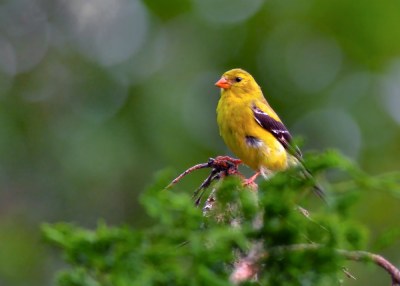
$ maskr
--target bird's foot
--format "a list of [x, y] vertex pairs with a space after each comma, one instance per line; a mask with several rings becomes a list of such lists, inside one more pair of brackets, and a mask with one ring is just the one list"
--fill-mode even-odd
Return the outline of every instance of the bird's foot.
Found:
[[253, 176], [249, 178], [244, 180], [243, 184], [245, 187], [249, 187], [256, 190], [258, 187], [258, 186], [255, 182], [256, 178], [260, 175], [260, 172], [256, 172]]

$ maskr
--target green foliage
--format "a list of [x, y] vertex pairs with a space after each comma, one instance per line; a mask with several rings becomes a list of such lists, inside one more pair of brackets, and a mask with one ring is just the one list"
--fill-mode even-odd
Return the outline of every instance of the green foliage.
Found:
[[[244, 285], [336, 285], [345, 275], [341, 272], [346, 263], [336, 249], [364, 249], [367, 241], [367, 233], [364, 227], [348, 218], [349, 209], [354, 201], [353, 193], [370, 184], [366, 176], [333, 151], [307, 158], [306, 164], [313, 172], [322, 173], [331, 168], [341, 168], [351, 179], [350, 183], [342, 184], [340, 195], [335, 195], [335, 185], [329, 186], [333, 191], [325, 205], [321, 200], [312, 206], [313, 210], [309, 214], [299, 206], [315, 198], [301, 195], [310, 189], [310, 179], [301, 178], [296, 168], [277, 174], [269, 180], [260, 183], [258, 192], [244, 187], [237, 177], [228, 177], [215, 183], [211, 195], [216, 199], [210, 211], [205, 211], [195, 207], [189, 194], [163, 189], [169, 183], [165, 174], [158, 176], [157, 182], [142, 195], [141, 200], [148, 214], [154, 220], [151, 226], [138, 229], [129, 226], [115, 227], [100, 223], [94, 231], [64, 223], [43, 226], [43, 233], [48, 242], [62, 249], [65, 259], [72, 267], [58, 274], [58, 286], [127, 285], [231, 285], [229, 277], [234, 268], [234, 263], [247, 255], [258, 241], [264, 246], [259, 261], [261, 269], [256, 282], [245, 281]], [[342, 185], [350, 186], [346, 191]]]

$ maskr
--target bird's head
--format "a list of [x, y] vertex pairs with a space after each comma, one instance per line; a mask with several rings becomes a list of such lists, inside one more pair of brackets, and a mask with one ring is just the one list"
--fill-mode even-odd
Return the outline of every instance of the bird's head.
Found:
[[221, 88], [224, 90], [230, 90], [234, 93], [238, 95], [248, 93], [252, 93], [260, 90], [260, 88], [252, 76], [247, 72], [241, 69], [237, 68], [238, 69], [233, 69], [228, 71], [224, 73], [220, 79], [215, 83], [216, 86]]

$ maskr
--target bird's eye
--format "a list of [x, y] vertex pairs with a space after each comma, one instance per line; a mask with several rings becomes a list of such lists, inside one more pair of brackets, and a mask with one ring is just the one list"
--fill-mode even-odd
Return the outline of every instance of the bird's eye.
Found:
[[242, 78], [240, 77], [236, 77], [235, 80], [237, 82], [241, 82], [242, 80]]

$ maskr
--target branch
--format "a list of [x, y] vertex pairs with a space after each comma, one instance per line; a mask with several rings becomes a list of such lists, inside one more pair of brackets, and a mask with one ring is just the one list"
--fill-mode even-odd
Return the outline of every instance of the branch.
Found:
[[193, 166], [186, 170], [172, 181], [165, 189], [169, 189], [170, 188], [181, 180], [182, 178], [196, 170], [202, 169], [205, 168], [209, 168], [210, 166], [210, 161], [206, 163], [204, 163], [198, 164]]
[[[364, 251], [352, 251], [340, 249], [336, 249], [335, 252], [346, 259], [354, 261], [370, 261], [382, 268], [392, 277], [392, 286], [400, 285], [400, 270], [397, 268], [389, 261], [380, 255]], [[246, 257], [237, 263], [231, 275], [231, 280], [234, 284], [238, 284], [244, 281], [246, 281], [254, 277], [258, 270], [260, 264], [264, 259], [268, 259], [268, 252], [265, 251], [255, 256], [251, 253]], [[322, 249], [325, 246], [318, 244], [297, 244], [295, 245], [283, 246], [271, 248], [270, 252], [279, 253], [301, 251], [313, 251]]]
[[169, 189], [170, 188], [181, 180], [182, 178], [196, 170], [207, 168], [212, 168], [212, 169], [209, 175], [198, 188], [194, 191], [193, 197], [195, 200], [195, 205], [199, 206], [203, 195], [205, 190], [210, 186], [212, 182], [226, 176], [231, 175], [236, 175], [244, 179], [244, 176], [238, 171], [238, 167], [243, 161], [227, 156], [218, 156], [215, 158], [210, 158], [208, 162], [195, 165], [191, 167], [185, 171], [173, 180], [165, 189]]
[[358, 261], [371, 261], [377, 265], [384, 269], [388, 272], [392, 279], [392, 286], [396, 285], [400, 285], [400, 270], [397, 268], [390, 262], [386, 259], [380, 255], [364, 251], [353, 251], [341, 250], [337, 250], [337, 253], [349, 260]]
[[180, 181], [182, 178], [196, 170], [202, 169], [205, 168], [211, 168], [217, 172], [223, 172], [227, 174], [225, 175], [236, 174], [240, 174], [237, 168], [242, 163], [241, 160], [237, 159], [227, 156], [218, 156], [214, 159], [215, 158], [210, 158], [208, 162], [195, 165], [191, 167], [185, 171], [173, 180], [166, 188], [167, 189], [171, 187]]

